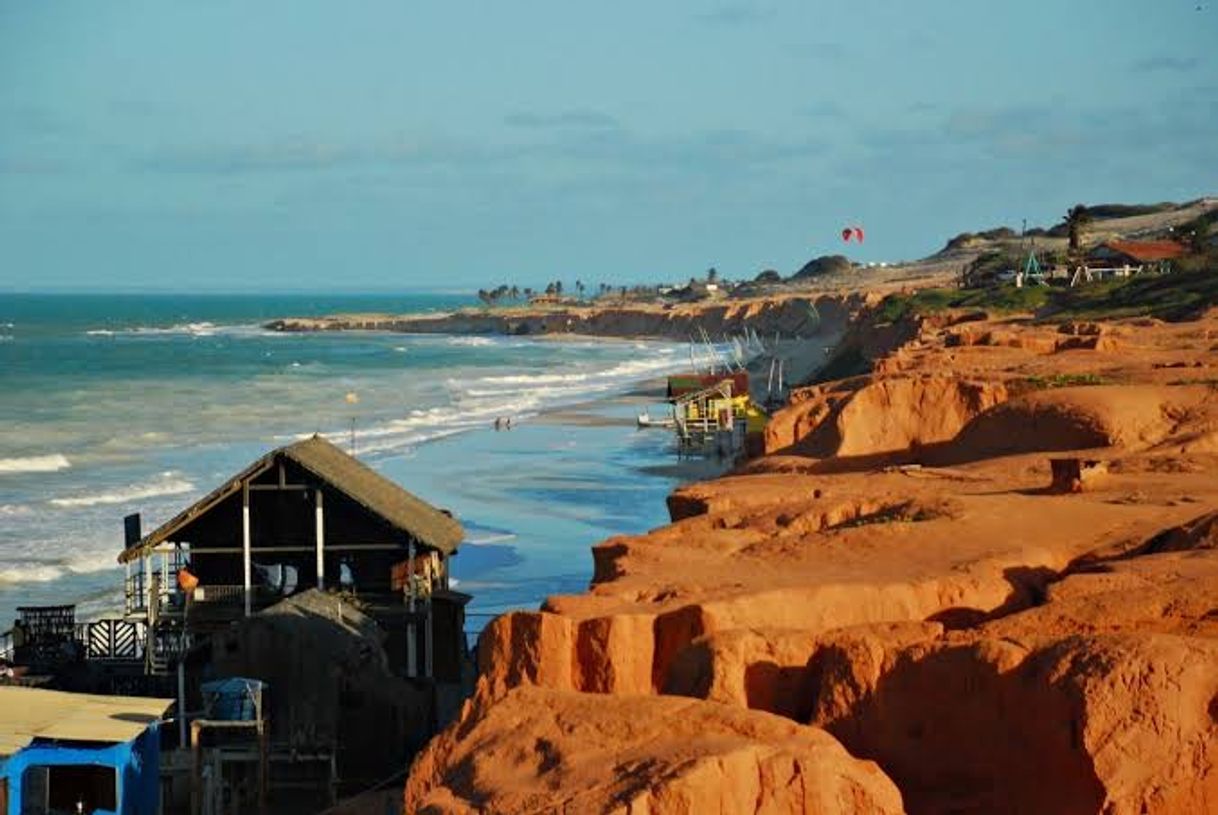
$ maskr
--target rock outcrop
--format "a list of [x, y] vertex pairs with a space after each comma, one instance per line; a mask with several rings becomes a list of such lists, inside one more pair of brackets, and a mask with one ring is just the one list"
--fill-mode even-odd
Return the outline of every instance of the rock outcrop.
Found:
[[[1218, 810], [1218, 378], [1218, 314], [1194, 322], [1043, 325], [976, 315], [921, 321], [903, 343], [876, 352], [873, 372], [802, 389], [770, 425], [765, 456], [721, 479], [680, 488], [668, 500], [673, 524], [642, 535], [613, 537], [593, 548], [594, 578], [586, 594], [549, 597], [541, 610], [504, 615], [487, 626], [478, 645], [482, 674], [478, 698], [414, 766], [406, 797], [420, 811], [742, 812], [1087, 813], [1170, 815]], [[1060, 489], [1049, 464], [1064, 453], [1078, 460], [1080, 489]], [[1062, 350], [1060, 340], [1119, 338], [1120, 354], [1088, 342]]]
[[434, 740], [417, 760], [405, 793], [405, 811], [412, 813], [610, 813], [624, 815], [683, 813], [796, 812], [820, 815], [896, 815], [903, 812], [900, 792], [873, 763], [853, 758], [825, 731], [741, 708], [670, 697], [603, 697], [541, 689], [524, 685], [496, 701], [481, 695], [469, 706], [458, 723]]
[[747, 330], [768, 337], [776, 333], [786, 337], [820, 335], [831, 336], [843, 331], [854, 315], [877, 298], [854, 294], [827, 295], [791, 295], [661, 306], [649, 304], [609, 305], [527, 306], [489, 310], [465, 309], [452, 312], [409, 315], [358, 314], [316, 318], [281, 318], [265, 324], [272, 331], [295, 332], [371, 330], [416, 333], [519, 335], [568, 334], [631, 338], [644, 337], [670, 338], [685, 341], [703, 331], [714, 337], [743, 334]]

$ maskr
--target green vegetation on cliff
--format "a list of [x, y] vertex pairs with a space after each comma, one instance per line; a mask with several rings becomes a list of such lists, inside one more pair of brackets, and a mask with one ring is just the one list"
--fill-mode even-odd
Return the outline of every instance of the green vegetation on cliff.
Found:
[[1072, 288], [1001, 285], [979, 289], [928, 289], [909, 294], [892, 294], [879, 305], [876, 317], [879, 322], [893, 322], [913, 316], [935, 313], [950, 309], [976, 309], [1002, 313], [1028, 312], [1045, 319], [1078, 318], [1110, 318], [1146, 316], [1172, 320], [1189, 318], [1218, 303], [1218, 270], [1211, 264], [1193, 270], [1164, 275], [1150, 275], [1088, 284]]

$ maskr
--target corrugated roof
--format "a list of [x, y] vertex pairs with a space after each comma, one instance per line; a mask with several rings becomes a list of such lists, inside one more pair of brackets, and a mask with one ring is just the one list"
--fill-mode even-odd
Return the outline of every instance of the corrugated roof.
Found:
[[106, 696], [69, 693], [16, 686], [0, 686], [0, 756], [13, 755], [37, 738], [110, 743], [128, 742], [138, 736], [152, 723], [158, 721], [172, 704], [174, 700], [136, 697]]
[[1147, 241], [1129, 241], [1113, 240], [1101, 245], [1141, 262], [1151, 262], [1176, 258], [1186, 253], [1186, 247], [1174, 241], [1169, 240]]
[[174, 533], [241, 489], [242, 482], [255, 477], [271, 467], [280, 456], [298, 464], [331, 487], [378, 516], [393, 527], [446, 554], [455, 552], [464, 535], [461, 525], [453, 518], [417, 497], [320, 436], [315, 436], [274, 450], [256, 461], [215, 490], [120, 554], [120, 563], [131, 560], [144, 550], [170, 539]]

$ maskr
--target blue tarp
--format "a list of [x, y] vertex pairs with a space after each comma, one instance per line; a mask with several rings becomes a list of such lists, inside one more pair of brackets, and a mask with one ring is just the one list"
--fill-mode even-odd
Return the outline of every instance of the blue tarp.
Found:
[[233, 677], [202, 683], [201, 690], [204, 695], [208, 718], [226, 721], [254, 721], [257, 716], [255, 700], [266, 686], [261, 680], [239, 677]]

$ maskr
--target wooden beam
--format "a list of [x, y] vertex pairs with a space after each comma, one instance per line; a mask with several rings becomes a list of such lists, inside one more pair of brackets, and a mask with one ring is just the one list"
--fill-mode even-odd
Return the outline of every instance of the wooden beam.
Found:
[[[367, 544], [333, 545], [327, 544], [325, 548], [327, 552], [393, 551], [405, 551], [402, 546], [395, 544]], [[250, 551], [254, 553], [264, 554], [285, 553], [314, 553], [317, 548], [315, 544], [309, 545], [279, 546], [270, 546], [252, 547]], [[191, 547], [190, 551], [192, 555], [242, 554], [246, 550], [242, 547]]]
[[152, 593], [151, 570], [151, 561], [152, 555], [150, 551], [143, 559], [143, 571], [145, 612], [147, 621], [152, 623]]
[[250, 517], [249, 483], [244, 481], [242, 492], [242, 526], [243, 536], [242, 540], [244, 593], [244, 612], [247, 617], [251, 615], [252, 597], [251, 530]]
[[[411, 620], [406, 623], [406, 675], [410, 678], [418, 677], [417, 650], [417, 620]], [[412, 539], [408, 547], [408, 556], [410, 563], [410, 573], [408, 577], [407, 592], [407, 610], [411, 613], [415, 612], [415, 584], [413, 573], [415, 566], [415, 547]]]
[[319, 487], [315, 492], [315, 535], [316, 557], [316, 584], [318, 589], [324, 590], [325, 585], [324, 551], [324, 526], [323, 503], [323, 492]]
[[269, 492], [292, 491], [306, 491], [310, 489], [309, 485], [301, 484], [249, 484], [247, 490], [254, 492]]

